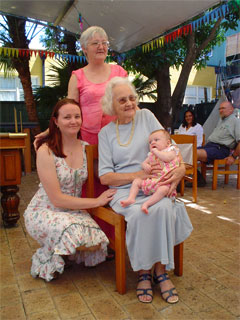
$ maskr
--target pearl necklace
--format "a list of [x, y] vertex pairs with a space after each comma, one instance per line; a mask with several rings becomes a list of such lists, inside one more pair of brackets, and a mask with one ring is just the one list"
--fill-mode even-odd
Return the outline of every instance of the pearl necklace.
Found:
[[116, 129], [117, 141], [119, 145], [124, 147], [128, 146], [131, 142], [133, 137], [135, 126], [135, 118], [133, 118], [132, 122], [132, 126], [130, 136], [128, 141], [126, 142], [128, 143], [122, 144], [120, 141], [119, 131], [119, 127], [118, 118], [116, 121]]

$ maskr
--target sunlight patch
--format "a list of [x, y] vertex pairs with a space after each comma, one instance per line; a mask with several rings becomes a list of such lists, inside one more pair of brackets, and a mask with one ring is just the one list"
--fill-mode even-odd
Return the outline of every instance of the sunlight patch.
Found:
[[238, 223], [235, 219], [228, 218], [224, 216], [216, 216], [220, 219], [225, 220], [236, 224], [240, 225], [239, 221]]
[[200, 211], [207, 214], [212, 214], [212, 211], [208, 210], [207, 208], [194, 203], [190, 203], [185, 205], [188, 207], [191, 207], [192, 208]]

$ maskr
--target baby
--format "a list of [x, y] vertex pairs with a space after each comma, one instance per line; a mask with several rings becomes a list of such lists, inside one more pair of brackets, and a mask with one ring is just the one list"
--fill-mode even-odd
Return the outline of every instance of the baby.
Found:
[[[152, 175], [157, 177], [148, 178], [144, 180], [140, 178], [134, 179], [132, 184], [128, 198], [125, 200], [121, 201], [121, 206], [124, 207], [128, 206], [134, 203], [137, 195], [141, 188], [145, 195], [152, 195], [148, 200], [144, 202], [141, 208], [144, 213], [148, 214], [148, 207], [154, 204], [160, 200], [167, 195], [171, 184], [165, 185], [159, 185], [164, 176], [168, 173], [174, 169], [179, 166], [180, 162], [178, 155], [179, 151], [177, 147], [171, 144], [171, 138], [169, 134], [166, 130], [161, 129], [152, 132], [149, 137], [149, 143], [150, 151], [146, 160], [142, 163], [142, 167], [147, 174], [151, 174], [151, 164], [159, 163], [160, 167], [160, 172]], [[175, 189], [171, 196], [174, 197], [176, 196], [176, 191]]]

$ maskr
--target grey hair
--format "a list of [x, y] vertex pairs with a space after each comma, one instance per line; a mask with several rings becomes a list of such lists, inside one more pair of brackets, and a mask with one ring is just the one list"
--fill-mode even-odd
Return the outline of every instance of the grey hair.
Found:
[[114, 109], [113, 108], [113, 90], [116, 86], [121, 85], [126, 85], [132, 90], [133, 94], [137, 96], [136, 104], [137, 102], [138, 104], [138, 98], [136, 90], [133, 84], [125, 77], [113, 77], [108, 83], [105, 90], [105, 93], [101, 100], [102, 108], [103, 112], [108, 115], [114, 115], [116, 114]]
[[102, 36], [108, 40], [108, 38], [107, 34], [104, 29], [98, 26], [92, 26], [88, 28], [81, 34], [80, 41], [81, 47], [84, 47], [86, 50], [87, 44], [88, 46], [88, 41], [93, 37], [95, 33], [97, 33], [101, 36]]

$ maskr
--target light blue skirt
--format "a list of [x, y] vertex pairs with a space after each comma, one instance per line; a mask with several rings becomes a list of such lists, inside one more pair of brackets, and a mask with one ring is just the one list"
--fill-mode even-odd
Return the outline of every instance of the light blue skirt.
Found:
[[126, 243], [131, 265], [134, 271], [145, 270], [149, 270], [156, 262], [160, 262], [166, 266], [166, 270], [174, 269], [174, 246], [184, 241], [191, 233], [193, 229], [192, 225], [185, 208], [184, 204], [176, 200], [172, 200], [168, 198], [164, 198], [152, 206], [148, 208], [149, 212], [147, 215], [141, 209], [141, 205], [147, 198], [141, 191], [137, 197], [135, 204], [129, 206], [124, 208], [120, 205], [120, 201], [128, 197], [129, 192], [129, 188], [120, 188], [117, 192], [110, 204], [113, 209], [118, 213], [124, 215], [127, 224], [126, 237]]

